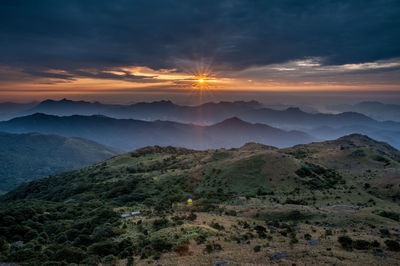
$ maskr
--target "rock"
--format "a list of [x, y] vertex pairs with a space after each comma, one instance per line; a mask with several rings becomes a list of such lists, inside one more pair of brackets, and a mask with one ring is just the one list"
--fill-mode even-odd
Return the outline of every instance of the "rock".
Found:
[[307, 242], [307, 244], [311, 246], [320, 245], [320, 239], [316, 238], [318, 239], [312, 239]]
[[388, 254], [384, 252], [380, 252], [376, 254], [377, 256], [382, 258], [383, 259], [387, 259], [388, 258]]
[[214, 265], [225, 265], [229, 263], [228, 261], [224, 260], [220, 259], [222, 260], [218, 260], [214, 261]]
[[278, 228], [274, 226], [268, 226], [268, 229], [275, 232], [278, 231]]
[[22, 246], [24, 242], [22, 241], [16, 241], [18, 242], [14, 242], [14, 244], [13, 244], [15, 248], [18, 248]]
[[283, 259], [288, 257], [288, 255], [284, 252], [275, 252], [273, 256], [272, 255], [271, 260], [278, 260]]

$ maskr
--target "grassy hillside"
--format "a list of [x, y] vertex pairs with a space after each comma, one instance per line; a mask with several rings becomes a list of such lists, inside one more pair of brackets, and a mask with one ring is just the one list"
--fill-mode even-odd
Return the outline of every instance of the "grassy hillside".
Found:
[[10, 190], [21, 183], [52, 174], [64, 172], [70, 170], [78, 169], [109, 158], [119, 153], [119, 151], [115, 149], [107, 147], [91, 141], [77, 138], [68, 138], [54, 135], [30, 134], [9, 134], [0, 132], [0, 194]]
[[[358, 265], [368, 263], [379, 265], [398, 265], [400, 261], [400, 232], [399, 182], [400, 166], [399, 152], [387, 145], [360, 135], [350, 135], [334, 141], [297, 146], [287, 149], [282, 149], [251, 143], [239, 149], [197, 151], [171, 147], [148, 147], [118, 156], [87, 168], [33, 181], [23, 185], [3, 196], [0, 206], [0, 261], [15, 262], [24, 265], [66, 265], [73, 263], [88, 265], [146, 265], [150, 264], [171, 265], [211, 265], [217, 262], [227, 262], [231, 265], [256, 264]], [[140, 210], [141, 215], [121, 219], [119, 215]], [[186, 204], [188, 196], [193, 196], [193, 205]]]

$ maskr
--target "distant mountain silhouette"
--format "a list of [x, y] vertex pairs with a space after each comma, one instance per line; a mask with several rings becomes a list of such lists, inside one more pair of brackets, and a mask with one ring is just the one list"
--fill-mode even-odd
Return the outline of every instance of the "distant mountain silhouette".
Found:
[[[130, 105], [112, 105], [95, 102], [75, 101], [64, 99], [59, 101], [46, 100], [25, 113], [39, 112], [54, 115], [68, 116], [73, 115], [103, 115], [109, 117], [121, 119], [132, 119], [146, 121], [170, 121], [189, 124], [204, 125], [212, 125], [233, 117], [252, 123], [260, 123], [288, 131], [299, 130], [314, 136], [320, 140], [334, 139], [347, 134], [357, 133], [365, 134], [382, 141], [386, 141], [397, 148], [400, 148], [400, 122], [380, 122], [360, 113], [354, 112], [345, 112], [337, 114], [315, 113], [308, 113], [294, 106], [283, 110], [276, 110], [264, 107], [256, 101], [244, 102], [246, 101], [210, 103], [194, 106], [183, 106], [175, 104], [168, 100], [147, 103], [143, 102]], [[208, 146], [198, 145], [202, 148], [214, 148], [216, 145]], [[145, 142], [149, 145], [157, 144], [153, 141]], [[213, 139], [208, 139], [207, 143], [213, 143]], [[135, 144], [132, 148], [139, 147]], [[145, 140], [148, 136], [142, 136]], [[159, 144], [165, 143], [161, 140]], [[174, 145], [181, 145], [174, 142]], [[296, 144], [293, 141], [289, 143]]]
[[315, 139], [303, 132], [293, 131], [288, 132], [262, 124], [252, 124], [236, 118], [232, 118], [211, 126], [202, 126], [165, 121], [155, 121], [151, 122], [129, 119], [116, 119], [98, 115], [90, 116], [81, 116], [77, 115], [60, 117], [51, 115], [41, 114], [35, 114], [29, 116], [17, 118], [4, 122], [0, 122], [0, 130], [15, 133], [37, 132], [51, 134], [80, 137], [90, 139], [98, 142], [125, 150], [130, 150], [141, 147], [152, 145], [157, 145], [164, 146], [169, 145], [197, 149], [216, 148], [223, 147], [228, 148], [235, 147], [239, 147], [247, 142], [258, 142], [264, 144], [280, 147], [287, 147], [295, 144], [312, 142]]
[[166, 120], [179, 122], [205, 124], [206, 123], [210, 124], [218, 122], [246, 111], [262, 107], [261, 104], [255, 101], [246, 102], [242, 101], [232, 102], [207, 103], [197, 106], [183, 106], [177, 105], [168, 100], [149, 102], [141, 102], [130, 105], [115, 105], [103, 104], [98, 102], [74, 101], [63, 99], [59, 101], [46, 100], [26, 112], [25, 115], [37, 113], [41, 113], [66, 116], [73, 115], [91, 115], [100, 114], [115, 118], [128, 118], [152, 121], [157, 120]]
[[380, 102], [374, 101], [366, 101], [362, 102], [352, 105], [346, 104], [329, 106], [328, 109], [342, 112], [345, 111], [352, 111], [362, 113], [371, 117], [377, 120], [385, 121], [388, 120], [396, 121], [400, 122], [400, 104], [384, 104]]
[[23, 115], [26, 111], [32, 108], [38, 104], [37, 102], [23, 103], [4, 102], [0, 102], [0, 121], [2, 120], [6, 120], [19, 116]]
[[248, 122], [257, 123], [263, 123], [275, 126], [299, 126], [312, 127], [324, 125], [339, 126], [355, 124], [368, 124], [376, 122], [372, 119], [364, 115], [352, 112], [336, 114], [307, 113], [296, 107], [292, 107], [282, 110], [277, 110], [269, 108], [265, 108], [259, 103], [255, 101], [246, 102], [242, 101], [230, 102], [208, 103], [196, 106], [185, 106], [177, 105], [170, 101], [160, 101], [147, 103], [143, 102], [130, 105], [110, 105], [97, 102], [75, 101], [64, 99], [59, 101], [47, 100], [42, 102], [30, 110], [26, 112], [26, 115], [37, 113], [41, 113], [66, 116], [73, 115], [94, 115], [99, 114], [115, 118], [129, 118], [150, 121], [161, 120], [165, 120], [185, 123], [206, 124], [214, 124], [235, 116]]
[[1, 167], [0, 174], [0, 194], [15, 187], [22, 182], [29, 181], [39, 177], [71, 170], [78, 169], [109, 158], [122, 152], [113, 148], [107, 147], [92, 141], [78, 138], [69, 138], [53, 135], [45, 135], [36, 133], [24, 134], [12, 134], [0, 132], [0, 163]]
[[36, 106], [25, 112], [26, 114], [41, 113], [51, 114], [58, 115], [71, 115], [78, 114], [85, 115], [102, 114], [106, 109], [111, 108], [118, 105], [103, 104], [98, 102], [79, 101], [75, 101], [69, 100], [64, 98], [64, 99], [57, 101], [49, 99], [41, 102]]

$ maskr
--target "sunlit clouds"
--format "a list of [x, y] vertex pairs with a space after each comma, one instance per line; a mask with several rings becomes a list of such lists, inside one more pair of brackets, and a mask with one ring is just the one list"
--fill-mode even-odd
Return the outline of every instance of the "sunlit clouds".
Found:
[[216, 95], [220, 92], [244, 96], [251, 92], [292, 91], [400, 91], [400, 23], [399, 19], [400, 3], [394, 0], [360, 1], [299, 1], [293, 5], [285, 1], [203, 0], [201, 6], [192, 1], [168, 1], [162, 0], [128, 1], [121, 0], [92, 2], [74, 0], [64, 1], [0, 1], [0, 101], [41, 100], [47, 98], [71, 97], [88, 99], [92, 98], [117, 101], [134, 101], [143, 95], [174, 99], [176, 93], [195, 97], [207, 94]]
[[160, 69], [156, 70], [145, 66], [117, 67], [98, 69], [82, 69], [74, 70], [52, 69], [24, 69], [9, 67], [0, 67], [0, 95], [4, 97], [11, 95], [23, 95], [28, 98], [36, 99], [38, 95], [44, 94], [49, 97], [53, 95], [89, 94], [133, 93], [137, 90], [156, 88], [167, 93], [172, 90], [188, 91], [190, 93], [207, 90], [221, 91], [230, 90], [254, 91], [307, 90], [400, 90], [400, 60], [396, 59], [354, 64], [332, 65], [324, 65], [323, 58], [307, 58], [309, 59], [291, 61], [284, 63], [253, 67], [242, 70], [214, 71], [211, 66], [194, 62], [180, 63], [180, 69]]

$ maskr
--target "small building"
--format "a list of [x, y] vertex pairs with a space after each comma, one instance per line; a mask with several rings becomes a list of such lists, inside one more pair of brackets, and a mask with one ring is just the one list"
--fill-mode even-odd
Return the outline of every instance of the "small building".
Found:
[[135, 212], [125, 213], [120, 215], [121, 218], [125, 218], [133, 216], [140, 216], [141, 214], [141, 212], [139, 211], [133, 211]]

